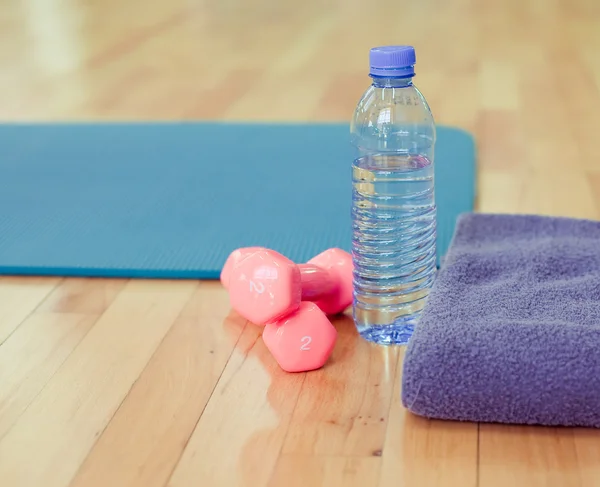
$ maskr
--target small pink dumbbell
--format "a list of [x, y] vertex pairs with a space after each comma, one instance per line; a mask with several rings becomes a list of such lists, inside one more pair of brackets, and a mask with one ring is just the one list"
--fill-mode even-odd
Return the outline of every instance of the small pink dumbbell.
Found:
[[325, 364], [332, 352], [337, 338], [337, 331], [320, 308], [313, 303], [307, 302], [302, 302], [296, 311], [288, 315], [280, 321], [267, 324], [264, 329], [262, 337], [264, 342], [282, 369], [288, 372], [300, 372], [318, 369]]
[[261, 247], [245, 247], [234, 250], [228, 257], [222, 269], [220, 276], [220, 280], [225, 289], [228, 289], [229, 281], [232, 269], [244, 258], [249, 255], [258, 250], [265, 250]]
[[257, 324], [264, 324], [276, 321], [299, 309], [301, 301], [313, 301], [325, 314], [336, 314], [342, 312], [352, 303], [353, 279], [352, 255], [340, 249], [334, 248], [323, 252], [304, 264], [297, 265], [284, 256], [272, 250], [264, 249], [253, 251], [248, 255], [239, 259], [236, 265], [228, 271], [229, 275], [228, 285], [231, 305], [237, 312], [250, 321]]
[[[263, 334], [263, 341], [283, 370], [290, 372], [300, 372], [314, 370], [323, 366], [331, 354], [337, 338], [337, 332], [321, 309], [312, 303], [305, 302], [300, 304], [299, 308], [279, 321], [272, 322], [266, 325]], [[277, 253], [261, 247], [248, 247], [238, 249], [230, 254], [224, 265], [220, 278], [224, 287], [228, 289], [232, 270], [246, 258], [258, 251], [264, 251], [273, 253], [279, 256]], [[328, 302], [323, 300], [324, 305], [327, 306]], [[326, 261], [327, 257], [320, 257]]]

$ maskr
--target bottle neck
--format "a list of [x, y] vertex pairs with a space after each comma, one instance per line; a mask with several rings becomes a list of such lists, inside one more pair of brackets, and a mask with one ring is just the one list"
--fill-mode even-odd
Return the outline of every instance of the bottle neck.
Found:
[[373, 81], [372, 83], [374, 87], [381, 88], [403, 88], [412, 86], [413, 82], [413, 76], [399, 77], [390, 77], [374, 76], [372, 75], [371, 77]]

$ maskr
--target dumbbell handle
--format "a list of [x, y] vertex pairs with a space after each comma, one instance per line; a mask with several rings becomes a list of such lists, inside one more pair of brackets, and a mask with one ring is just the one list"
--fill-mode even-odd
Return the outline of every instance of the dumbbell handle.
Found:
[[302, 291], [302, 301], [314, 301], [321, 297], [330, 293], [335, 289], [335, 283], [329, 271], [313, 264], [306, 263], [297, 265], [300, 271]]

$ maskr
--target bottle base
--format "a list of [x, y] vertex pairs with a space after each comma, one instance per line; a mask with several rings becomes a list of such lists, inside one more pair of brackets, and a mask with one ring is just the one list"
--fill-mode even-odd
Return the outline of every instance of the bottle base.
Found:
[[362, 337], [371, 342], [383, 345], [404, 345], [408, 343], [420, 318], [425, 305], [429, 289], [427, 288], [409, 296], [403, 296], [404, 298], [411, 297], [416, 299], [407, 303], [397, 303], [391, 306], [389, 302], [384, 307], [364, 307], [361, 303], [367, 300], [363, 298], [353, 306], [353, 316], [357, 330]]
[[392, 323], [388, 324], [375, 324], [364, 326], [356, 326], [361, 337], [371, 342], [381, 345], [406, 345], [411, 337], [413, 333], [420, 314], [408, 317], [406, 316], [398, 319]]

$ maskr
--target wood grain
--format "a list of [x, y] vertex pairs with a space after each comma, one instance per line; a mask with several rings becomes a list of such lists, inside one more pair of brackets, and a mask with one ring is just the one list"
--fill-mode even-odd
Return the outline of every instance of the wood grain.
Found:
[[[300, 486], [404, 485], [409, 487], [536, 486], [600, 486], [600, 439], [594, 430], [484, 425], [425, 420], [407, 413], [400, 401], [403, 348], [376, 348], [358, 337], [348, 316], [336, 319], [340, 338], [326, 367], [304, 375], [282, 373], [261, 341], [261, 330], [230, 311], [226, 293], [217, 282], [183, 282], [0, 276], [0, 484], [4, 487], [93, 487], [278, 486], [288, 482]], [[454, 124], [475, 134], [478, 153], [477, 210], [491, 212], [534, 213], [600, 219], [600, 3], [593, 0], [466, 0], [285, 2], [258, 0], [148, 2], [141, 0], [0, 1], [0, 117], [4, 120], [171, 120], [194, 119], [296, 121], [347, 121], [367, 84], [368, 48], [379, 44], [406, 43], [416, 45], [418, 58], [416, 83], [428, 99], [438, 124]]]
[[289, 485], [293, 487], [304, 487], [308, 485], [318, 487], [328, 487], [332, 485], [342, 485], [346, 487], [363, 487], [367, 485], [373, 485], [373, 481], [378, 477], [380, 465], [380, 458], [337, 456], [300, 456], [283, 454], [280, 458], [272, 478], [268, 485], [270, 487], [283, 487]]
[[[132, 281], [123, 290], [39, 394], [0, 442], [0, 478], [10, 486], [28, 487], [32, 485], [63, 486], [68, 484], [93, 445], [108, 423], [168, 330], [193, 292], [196, 283], [159, 283]], [[36, 459], [30, 462], [30, 454]]]
[[[464, 487], [473, 487], [477, 485], [478, 444], [478, 424], [467, 424], [445, 421], [429, 420], [415, 416], [407, 412], [401, 401], [402, 360], [399, 359], [395, 375], [393, 398], [389, 418], [386, 439], [382, 453], [382, 463], [379, 487], [392, 487], [397, 485], [420, 486], [454, 485]], [[402, 359], [404, 355], [404, 348], [400, 354]]]
[[56, 372], [93, 325], [98, 317], [79, 314], [57, 313], [36, 313], [25, 320], [0, 348], [0, 395], [0, 439], [4, 436]]
[[71, 278], [63, 281], [47, 297], [38, 307], [37, 311], [44, 311], [61, 314], [64, 313], [68, 314], [72, 313], [98, 316], [105, 312], [108, 307], [114, 300], [125, 286], [126, 281], [113, 279], [93, 279]]
[[60, 279], [56, 278], [34, 278], [12, 277], [0, 278], [0, 344], [2, 344], [27, 317], [31, 314], [59, 283]]
[[245, 324], [240, 318], [223, 320], [219, 313], [213, 310], [223, 307], [226, 296], [215, 282], [198, 288], [169, 331], [81, 467], [71, 486], [128, 486], [137, 485], [141, 487], [164, 486], [175, 467], [237, 342]]
[[305, 378], [304, 374], [287, 374], [279, 369], [260, 338], [261, 328], [250, 324], [245, 329], [186, 447], [182, 457], [168, 485], [172, 487], [180, 487], [202, 485], [265, 485], [269, 480], [283, 444], [287, 430]]
[[282, 450], [282, 454], [315, 455], [380, 456], [383, 448], [392, 393], [395, 368], [398, 356], [398, 348], [381, 348], [357, 338], [357, 333], [349, 316], [334, 321], [338, 334], [338, 341], [328, 367], [306, 376]]
[[481, 425], [480, 454], [480, 486], [491, 487], [510, 485], [547, 486], [598, 486], [598, 478], [595, 469], [600, 459], [600, 450], [597, 446], [600, 442], [600, 432], [566, 428], [556, 428], [489, 425]]

